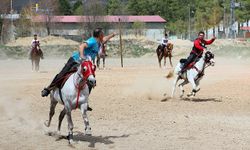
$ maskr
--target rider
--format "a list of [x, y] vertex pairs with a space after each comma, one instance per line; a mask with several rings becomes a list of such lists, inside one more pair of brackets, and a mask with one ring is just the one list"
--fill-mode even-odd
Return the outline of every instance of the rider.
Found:
[[[37, 34], [34, 34], [34, 38], [31, 43], [31, 49], [30, 49], [28, 54], [29, 58], [30, 60], [31, 58], [31, 53], [33, 49], [41, 50], [40, 47], [40, 43], [38, 39], [37, 38]], [[43, 52], [41, 58], [43, 59]]]
[[165, 33], [165, 37], [163, 37], [161, 43], [161, 47], [162, 49], [161, 48], [162, 52], [163, 52], [168, 43], [168, 35], [169, 34]]
[[202, 57], [203, 52], [206, 48], [205, 45], [209, 45], [213, 43], [216, 38], [215, 36], [211, 39], [207, 41], [208, 40], [204, 40], [205, 33], [202, 31], [201, 30], [198, 34], [198, 39], [197, 37], [194, 41], [194, 45], [191, 52], [190, 53], [189, 58], [188, 56], [187, 60], [182, 67], [180, 72], [178, 74], [180, 75], [184, 73], [186, 69], [186, 68], [190, 63], [194, 61], [198, 58]]
[[[51, 90], [52, 90], [57, 87], [57, 81], [62, 77], [68, 72], [69, 72], [72, 67], [79, 64], [84, 58], [91, 58], [93, 61], [98, 53], [100, 44], [103, 40], [104, 36], [104, 34], [101, 28], [96, 28], [93, 32], [93, 37], [91, 37], [83, 43], [80, 45], [79, 50], [78, 52], [73, 52], [72, 56], [71, 56], [66, 64], [59, 74], [56, 75], [51, 83], [48, 87], [43, 89], [41, 92], [41, 96], [44, 97], [49, 95]], [[91, 92], [92, 86], [88, 85], [89, 87], [89, 92]]]
[[106, 52], [106, 48], [104, 47], [106, 47], [106, 43], [117, 34], [115, 33], [113, 33], [104, 37], [100, 47], [99, 53], [100, 52], [104, 53], [105, 56], [107, 56]]

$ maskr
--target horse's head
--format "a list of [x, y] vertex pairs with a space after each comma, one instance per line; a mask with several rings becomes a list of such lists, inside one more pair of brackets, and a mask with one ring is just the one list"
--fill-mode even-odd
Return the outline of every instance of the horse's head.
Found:
[[212, 52], [208, 51], [205, 53], [205, 62], [211, 65], [212, 66], [214, 66], [215, 63], [214, 58], [214, 54]]
[[168, 43], [166, 47], [167, 47], [167, 49], [171, 51], [172, 49], [173, 51], [173, 44], [172, 43]]
[[92, 64], [93, 63], [89, 60], [84, 60], [86, 61], [82, 61], [80, 68], [80, 72], [81, 72], [80, 74], [85, 81], [87, 81], [87, 83], [93, 87], [97, 84], [96, 83], [95, 74], [96, 66]]

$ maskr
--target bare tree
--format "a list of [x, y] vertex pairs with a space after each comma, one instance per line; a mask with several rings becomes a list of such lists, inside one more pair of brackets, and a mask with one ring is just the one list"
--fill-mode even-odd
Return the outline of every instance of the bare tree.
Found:
[[3, 38], [7, 36], [4, 35], [7, 35], [8, 29], [10, 24], [8, 20], [6, 19], [5, 18], [10, 11], [10, 4], [9, 0], [1, 0], [0, 11], [0, 36], [1, 40], [0, 38], [0, 43], [3, 43], [7, 40]]
[[58, 12], [58, 1], [56, 0], [41, 0], [39, 4], [39, 8], [37, 14], [39, 14], [43, 16], [43, 18], [42, 18], [44, 22], [45, 27], [47, 32], [47, 35], [50, 35], [51, 33], [51, 29], [53, 25], [52, 20], [53, 16], [57, 14]]
[[30, 28], [34, 28], [34, 24], [33, 26], [31, 19], [28, 19], [32, 17], [30, 16], [35, 16], [35, 12], [31, 9], [33, 8], [31, 3], [29, 3], [29, 4], [22, 8], [20, 15], [20, 18], [17, 22], [17, 36], [22, 36], [20, 37], [26, 36], [30, 36], [31, 32]]
[[104, 26], [108, 26], [108, 24], [105, 24], [104, 17], [105, 14], [106, 16], [105, 7], [103, 1], [99, 0], [93, 0], [89, 1], [84, 1], [83, 6], [84, 6], [83, 11], [84, 9], [83, 15], [85, 15], [85, 16], [82, 20], [85, 33], [87, 36], [91, 36], [91, 31], [97, 27], [101, 27], [102, 25], [102, 29]]
[[138, 35], [142, 36], [144, 32], [145, 28], [145, 23], [143, 22], [137, 21], [133, 23], [132, 27], [134, 31], [135, 36], [137, 37]]

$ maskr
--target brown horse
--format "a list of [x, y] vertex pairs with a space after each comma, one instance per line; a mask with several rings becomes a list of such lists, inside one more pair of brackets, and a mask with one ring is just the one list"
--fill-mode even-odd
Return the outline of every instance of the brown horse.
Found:
[[156, 50], [157, 55], [160, 69], [161, 67], [161, 61], [163, 57], [164, 59], [164, 65], [166, 68], [166, 57], [169, 57], [169, 59], [171, 67], [172, 67], [172, 63], [171, 59], [172, 55], [173, 45], [172, 43], [168, 43], [166, 47], [165, 47], [163, 51], [162, 49], [162, 45], [159, 45]]
[[32, 69], [33, 71], [35, 68], [35, 71], [39, 71], [39, 67], [40, 59], [43, 59], [43, 53], [41, 49], [40, 48], [39, 43], [35, 43], [35, 45], [32, 49], [31, 52], [30, 56], [31, 54]]
[[96, 61], [98, 69], [100, 69], [100, 63], [102, 57], [103, 60], [103, 69], [105, 69], [105, 62], [106, 52], [105, 54], [106, 45], [105, 44], [101, 44], [100, 52], [98, 53], [97, 57], [97, 61]]

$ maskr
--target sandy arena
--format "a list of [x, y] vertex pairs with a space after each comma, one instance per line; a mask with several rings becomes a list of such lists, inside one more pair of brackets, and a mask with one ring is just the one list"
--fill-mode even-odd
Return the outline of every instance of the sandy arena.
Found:
[[[244, 60], [219, 57], [214, 56], [216, 63], [214, 67], [207, 68], [204, 79], [201, 82], [201, 89], [194, 99], [189, 99], [185, 96], [182, 100], [178, 98], [179, 91], [178, 88], [174, 99], [169, 98], [171, 91], [173, 79], [166, 79], [165, 77], [170, 68], [164, 69], [158, 69], [156, 56], [151, 58], [124, 59], [124, 68], [120, 68], [120, 59], [110, 58], [107, 59], [107, 69], [103, 70], [97, 70], [97, 86], [91, 93], [89, 102], [94, 111], [88, 113], [92, 130], [92, 136], [86, 136], [83, 134], [84, 126], [82, 118], [79, 110], [73, 111], [74, 133], [75, 144], [69, 145], [65, 137], [67, 134], [67, 120], [63, 119], [62, 129], [60, 134], [56, 132], [59, 112], [63, 108], [62, 105], [58, 105], [50, 128], [44, 127], [44, 121], [48, 119], [49, 107], [50, 102], [48, 97], [43, 99], [40, 95], [40, 91], [48, 85], [54, 76], [63, 66], [67, 59], [48, 59], [42, 60], [41, 65], [40, 72], [31, 72], [31, 62], [27, 60], [0, 60], [0, 103], [1, 121], [0, 125], [1, 131], [0, 149], [6, 150], [9, 149], [28, 150], [41, 149], [86, 149], [143, 150], [180, 150], [184, 149], [221, 150], [250, 149], [250, 68], [249, 70], [250, 60]], [[187, 84], [185, 95], [191, 90], [191, 86]], [[178, 60], [174, 58], [174, 66]]]

